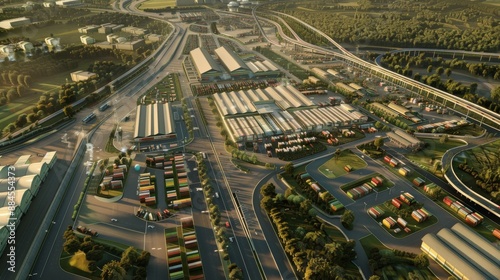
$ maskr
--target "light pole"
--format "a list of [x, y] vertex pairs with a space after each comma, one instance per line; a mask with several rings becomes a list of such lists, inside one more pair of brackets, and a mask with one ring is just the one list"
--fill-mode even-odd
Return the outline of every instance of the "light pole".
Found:
[[367, 204], [368, 203], [364, 202], [364, 211], [366, 211], [366, 208]]

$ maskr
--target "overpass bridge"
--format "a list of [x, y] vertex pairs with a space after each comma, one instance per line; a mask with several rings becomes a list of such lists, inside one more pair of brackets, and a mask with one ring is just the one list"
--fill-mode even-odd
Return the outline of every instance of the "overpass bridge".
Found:
[[[344, 62], [351, 67], [357, 68], [373, 76], [376, 76], [393, 84], [406, 89], [413, 93], [417, 94], [431, 100], [435, 103], [441, 106], [445, 106], [471, 119], [495, 132], [500, 131], [500, 114], [493, 112], [474, 103], [455, 96], [446, 92], [414, 80], [410, 78], [393, 72], [382, 67], [363, 60], [357, 57], [327, 35], [323, 32], [295, 17], [283, 13], [272, 11], [271, 14], [277, 17], [287, 17], [301, 24], [310, 31], [318, 34], [323, 37], [340, 51], [341, 53], [314, 45], [303, 40], [286, 24], [287, 27], [297, 39], [292, 39], [284, 34], [280, 24], [274, 23], [278, 28], [281, 37], [288, 42], [304, 47], [311, 50], [311, 52], [320, 54], [331, 55]], [[258, 18], [256, 14], [258, 7], [256, 7], [251, 11], [258, 24]], [[267, 39], [267, 37], [263, 32], [263, 36]]]

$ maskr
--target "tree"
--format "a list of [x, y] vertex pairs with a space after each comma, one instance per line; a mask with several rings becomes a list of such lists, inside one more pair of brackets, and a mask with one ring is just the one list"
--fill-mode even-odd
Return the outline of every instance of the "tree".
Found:
[[275, 187], [272, 183], [268, 183], [268, 184], [263, 185], [260, 190], [260, 194], [264, 197], [269, 196], [273, 197], [276, 196], [276, 192]]
[[439, 76], [443, 74], [444, 72], [444, 68], [442, 67], [438, 67], [436, 70], [436, 74]]
[[500, 99], [500, 86], [497, 87], [491, 90], [491, 97], [495, 102], [498, 99]]
[[471, 83], [469, 88], [469, 92], [472, 94], [475, 94], [477, 89], [478, 85], [477, 83]]
[[103, 251], [99, 249], [93, 249], [89, 251], [86, 254], [86, 259], [90, 261], [94, 261], [96, 262], [102, 259], [103, 257]]
[[136, 265], [142, 267], [147, 267], [151, 255], [150, 252], [146, 251], [142, 251], [140, 256], [137, 259]]
[[429, 74], [432, 73], [433, 69], [433, 67], [434, 66], [430, 65], [427, 67], [427, 71]]
[[274, 206], [274, 202], [273, 198], [269, 197], [270, 196], [266, 196], [262, 198], [261, 203], [261, 207], [263, 207], [268, 213]]
[[129, 247], [122, 253], [122, 257], [120, 261], [121, 266], [127, 270], [127, 267], [134, 265], [135, 265], [139, 256], [139, 254], [135, 249], [134, 247]]
[[73, 107], [70, 105], [66, 106], [63, 109], [64, 114], [69, 118], [72, 118], [73, 117], [75, 113]]
[[376, 150], [380, 150], [380, 149], [384, 144], [384, 138], [380, 137], [376, 138], [375, 138], [374, 142], [373, 142], [375, 146], [378, 149]]
[[15, 125], [16, 125], [17, 128], [20, 128], [27, 124], [27, 114], [23, 114], [19, 115]]
[[302, 213], [304, 214], [308, 214], [308, 213], [312, 206], [312, 204], [311, 200], [307, 199], [306, 199], [300, 203], [300, 208], [299, 208]]
[[76, 236], [74, 237], [66, 240], [66, 241], [63, 246], [64, 251], [71, 255], [75, 253], [79, 250], [80, 246], [80, 242]]
[[415, 257], [413, 261], [415, 266], [420, 268], [424, 268], [428, 266], [429, 266], [429, 261], [426, 254], [425, 253], [421, 253]]
[[242, 270], [238, 267], [237, 266], [229, 270], [229, 279], [232, 280], [238, 280], [243, 279], [243, 275]]
[[337, 148], [334, 154], [335, 154], [335, 159], [337, 160], [340, 156], [342, 152], [341, 149]]
[[102, 280], [120, 280], [125, 279], [126, 273], [125, 269], [121, 266], [119, 262], [115, 260], [112, 260], [112, 261], [104, 265], [101, 274]]
[[353, 212], [350, 210], [345, 210], [344, 214], [341, 217], [341, 222], [346, 228], [351, 229], [353, 225], [352, 225], [355, 219]]
[[448, 134], [443, 134], [440, 138], [439, 142], [442, 144], [446, 143], [447, 141], [448, 143], [449, 136], [448, 138]]
[[421, 81], [422, 77], [423, 76], [419, 73], [415, 73], [414, 78], [414, 80], [419, 81]]
[[374, 275], [370, 276], [371, 277], [367, 280], [380, 280], [380, 277], [376, 275]]
[[287, 162], [289, 163], [285, 164], [284, 169], [287, 174], [293, 174], [294, 170], [294, 166], [292, 162]]
[[451, 68], [447, 68], [444, 70], [444, 74], [449, 78], [451, 76], [452, 72]]

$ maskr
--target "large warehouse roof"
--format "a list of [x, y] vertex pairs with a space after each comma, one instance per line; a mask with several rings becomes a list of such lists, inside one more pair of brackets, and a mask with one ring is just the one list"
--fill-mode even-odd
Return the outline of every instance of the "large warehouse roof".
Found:
[[229, 49], [225, 46], [222, 46], [216, 49], [215, 48], [215, 52], [228, 70], [229, 72], [233, 72], [241, 69], [248, 70], [248, 67], [240, 57], [233, 51]]
[[[483, 253], [483, 254], [487, 256], [492, 260], [494, 260], [500, 268], [500, 253], [498, 249], [490, 242], [475, 232], [471, 230], [466, 226], [460, 223], [456, 223], [451, 229], [456, 234]], [[500, 276], [500, 273], [496, 274]]]
[[137, 109], [137, 113], [134, 134], [134, 138], [138, 138], [149, 137], [157, 135], [164, 135], [171, 134], [175, 132], [174, 126], [172, 125], [171, 108], [170, 103], [154, 103], [156, 104], [142, 105], [138, 105]]
[[479, 236], [463, 225], [459, 226], [456, 224], [451, 230], [446, 228], [439, 231], [437, 235], [431, 234], [426, 234], [422, 239], [422, 244], [421, 249], [440, 264], [446, 268], [455, 275], [465, 279], [495, 279], [500, 273], [500, 268], [497, 264], [500, 251], [490, 244], [485, 246], [493, 248], [493, 260], [480, 249], [481, 244], [485, 244], [490, 243], [483, 238]]
[[204, 74], [210, 72], [221, 72], [221, 71], [220, 67], [206, 49], [198, 48], [196, 48], [190, 52], [193, 64], [194, 64], [200, 74]]

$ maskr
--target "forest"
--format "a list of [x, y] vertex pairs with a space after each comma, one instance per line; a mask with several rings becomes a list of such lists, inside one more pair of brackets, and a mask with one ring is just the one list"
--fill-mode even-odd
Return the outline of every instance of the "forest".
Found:
[[[339, 43], [401, 47], [435, 48], [493, 52], [500, 50], [500, 37], [494, 34], [500, 34], [500, 8], [494, 6], [476, 2], [446, 0], [442, 1], [428, 0], [414, 1], [406, 0], [386, 1], [362, 0], [355, 2], [318, 0], [320, 1], [303, 1], [274, 3], [265, 6], [267, 11], [277, 11], [287, 13], [304, 21], [321, 30]], [[298, 32], [303, 39], [312, 43], [320, 43], [313, 32]]]

